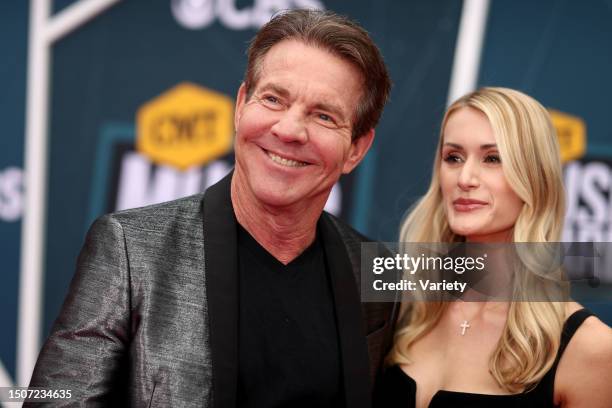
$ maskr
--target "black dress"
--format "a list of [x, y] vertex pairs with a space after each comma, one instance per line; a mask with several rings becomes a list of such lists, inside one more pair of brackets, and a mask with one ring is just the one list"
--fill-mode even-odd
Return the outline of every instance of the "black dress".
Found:
[[[586, 318], [593, 314], [586, 309], [582, 309], [573, 313], [566, 321], [562, 333], [560, 347], [553, 365], [536, 387], [527, 392], [509, 395], [495, 395], [439, 390], [432, 398], [428, 408], [454, 407], [458, 408], [467, 407], [473, 408], [484, 407], [506, 408], [515, 407], [554, 407], [554, 380], [559, 361], [570, 340], [578, 328]], [[417, 383], [395, 364], [384, 371], [377, 382], [374, 394], [374, 404], [375, 408], [390, 407], [398, 407], [413, 408], [417, 404], [415, 403]]]

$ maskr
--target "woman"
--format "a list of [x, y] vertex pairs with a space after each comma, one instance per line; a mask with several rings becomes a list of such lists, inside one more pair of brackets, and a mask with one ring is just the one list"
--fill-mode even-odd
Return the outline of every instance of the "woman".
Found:
[[[419, 407], [476, 407], [481, 406], [560, 407], [612, 407], [612, 330], [575, 302], [543, 301], [521, 301], [469, 302], [460, 299], [454, 302], [430, 301], [405, 303], [392, 350], [387, 359], [388, 366], [377, 383], [375, 398], [376, 406]], [[400, 242], [465, 242], [492, 243], [515, 242], [560, 242], [564, 210], [562, 175], [557, 140], [547, 112], [539, 103], [525, 94], [507, 88], [484, 88], [460, 98], [450, 106], [444, 117], [430, 187], [408, 216], [401, 228]]]

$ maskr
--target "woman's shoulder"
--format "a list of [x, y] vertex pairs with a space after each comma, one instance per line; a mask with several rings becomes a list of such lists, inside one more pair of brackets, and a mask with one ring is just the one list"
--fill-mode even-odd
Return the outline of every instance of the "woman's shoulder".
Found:
[[[570, 356], [577, 360], [589, 363], [607, 362], [608, 364], [612, 364], [612, 329], [598, 318], [593, 315], [585, 319], [581, 326], [577, 330], [567, 347], [566, 353]], [[612, 365], [607, 365], [608, 373], [612, 370]]]
[[[609, 385], [609, 374], [612, 370], [612, 329], [595, 316], [593, 315], [586, 318], [576, 331], [567, 345], [567, 347], [560, 360], [555, 379], [555, 402], [563, 406], [577, 406], [608, 407], [612, 398], [612, 389]], [[570, 304], [567, 309], [569, 316], [583, 307], [577, 304]]]
[[[602, 363], [612, 364], [612, 329], [595, 315], [591, 315], [584, 320], [572, 337], [565, 351], [559, 364], [565, 361], [585, 364]], [[577, 303], [573, 302], [567, 307], [567, 317], [584, 308]], [[612, 369], [612, 366], [608, 365], [608, 370]]]

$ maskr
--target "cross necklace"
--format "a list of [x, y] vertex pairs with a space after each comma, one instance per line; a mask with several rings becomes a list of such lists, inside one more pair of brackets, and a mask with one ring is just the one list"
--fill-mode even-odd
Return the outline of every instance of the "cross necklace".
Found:
[[458, 307], [462, 318], [462, 322], [459, 326], [461, 336], [464, 336], [469, 328], [471, 328], [470, 320], [472, 322], [476, 321], [484, 315], [485, 311], [490, 311], [499, 310], [500, 307], [504, 307], [504, 304], [499, 305], [496, 303], [486, 303], [482, 304], [472, 316], [469, 320], [465, 317], [463, 309], [463, 301], [459, 299], [455, 301], [459, 302]]
[[[469, 323], [468, 319], [465, 318], [465, 314], [464, 314], [462, 305], [463, 301], [458, 299], [457, 301], [459, 302], [458, 307], [459, 305], [459, 310], [463, 318], [463, 322], [458, 326], [461, 328], [461, 334], [463, 337], [466, 333], [467, 329], [471, 327]], [[472, 319], [476, 318], [477, 313], [472, 318]]]
[[460, 326], [462, 330], [461, 329], [461, 334], [462, 336], [465, 335], [466, 329], [470, 328], [471, 327], [467, 320], [464, 320], [462, 324]]

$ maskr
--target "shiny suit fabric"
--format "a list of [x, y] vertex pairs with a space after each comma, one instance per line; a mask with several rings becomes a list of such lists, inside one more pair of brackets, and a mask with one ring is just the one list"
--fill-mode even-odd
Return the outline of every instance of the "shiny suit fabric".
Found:
[[[88, 232], [66, 300], [38, 359], [30, 386], [72, 390], [72, 399], [62, 402], [53, 402], [53, 406], [217, 407], [236, 407], [238, 365], [238, 299], [237, 227], [231, 203], [229, 175], [204, 193], [175, 201], [103, 216], [94, 223]], [[397, 305], [390, 303], [360, 303], [360, 244], [366, 239], [329, 214], [323, 213], [319, 223], [331, 280], [336, 313], [346, 407], [370, 407], [372, 383], [391, 341]]]

